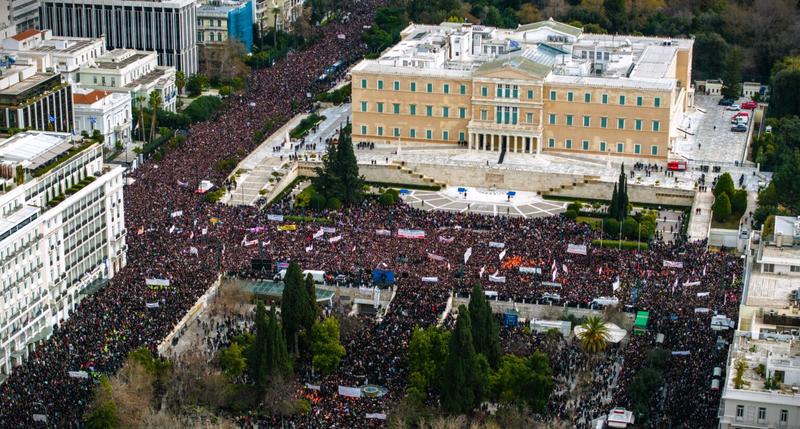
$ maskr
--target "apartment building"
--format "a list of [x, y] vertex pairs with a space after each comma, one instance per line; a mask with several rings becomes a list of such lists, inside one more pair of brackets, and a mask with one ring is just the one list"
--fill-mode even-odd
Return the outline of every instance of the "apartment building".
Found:
[[291, 30], [292, 23], [301, 15], [303, 10], [304, 0], [256, 0], [255, 7], [255, 23], [257, 23], [260, 31], [263, 33], [274, 27], [287, 32]]
[[800, 429], [800, 218], [779, 216], [775, 220], [773, 231], [757, 231], [747, 247], [748, 263], [748, 275], [740, 308], [738, 328], [731, 346], [720, 409], [720, 429], [761, 428]]
[[75, 124], [75, 132], [79, 134], [86, 133], [92, 136], [97, 130], [104, 138], [103, 144], [110, 149], [114, 148], [118, 143], [124, 147], [131, 141], [132, 123], [132, 106], [130, 92], [114, 92], [78, 87], [73, 93]]
[[241, 2], [216, 0], [207, 4], [203, 4], [197, 10], [197, 41], [201, 49], [205, 46], [210, 45], [220, 44], [228, 40], [235, 40], [242, 43], [247, 53], [252, 52], [253, 40], [253, 10], [251, 1]]
[[34, 351], [36, 347], [52, 333], [53, 327], [66, 320], [82, 299], [117, 273], [126, 263], [122, 166], [113, 168], [103, 165], [101, 145], [73, 140], [72, 134], [25, 131], [0, 142], [0, 253], [0, 383]]
[[197, 4], [194, 0], [42, 0], [40, 28], [51, 28], [54, 35], [72, 37], [97, 38], [104, 36], [107, 49], [131, 49], [157, 52], [158, 64], [165, 66], [172, 66], [189, 76], [197, 72], [196, 15]]
[[51, 72], [40, 72], [36, 63], [30, 59], [16, 61], [13, 59], [3, 62], [0, 77], [0, 133], [8, 133], [19, 130], [26, 129], [68, 132], [72, 130], [73, 122], [72, 88], [70, 84], [62, 81], [60, 74]]
[[467, 24], [446, 23], [436, 26], [410, 24], [401, 34], [402, 40], [374, 60], [363, 60], [351, 70], [353, 85], [353, 138], [357, 141], [396, 141], [464, 144], [471, 150], [481, 150], [538, 153], [543, 151], [665, 159], [678, 134], [677, 127], [694, 94], [689, 88], [693, 40], [585, 34], [580, 29], [550, 19], [508, 30]]
[[89, 38], [54, 37], [51, 30], [42, 30], [30, 29], [2, 40], [2, 54], [10, 56], [16, 60], [29, 59], [35, 61], [40, 72], [61, 73], [65, 81], [73, 84], [77, 82], [77, 74], [80, 68], [106, 53], [105, 41], [103, 37], [93, 39]]
[[39, 16], [40, 0], [7, 0], [9, 11], [9, 17], [12, 23], [14, 23], [18, 31], [22, 31], [38, 27], [40, 22]]
[[160, 93], [162, 101], [162, 109], [175, 112], [177, 97], [177, 88], [175, 84], [176, 69], [172, 67], [158, 65], [155, 52], [144, 52], [127, 49], [117, 49], [108, 52], [95, 60], [93, 64], [82, 67], [79, 72], [79, 84], [84, 87], [104, 91], [129, 93], [132, 100], [136, 103], [139, 97], [144, 97], [145, 103], [149, 99], [150, 93], [155, 90]]

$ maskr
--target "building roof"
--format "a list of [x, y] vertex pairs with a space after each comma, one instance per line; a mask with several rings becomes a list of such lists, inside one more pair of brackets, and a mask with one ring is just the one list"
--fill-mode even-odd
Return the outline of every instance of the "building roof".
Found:
[[73, 99], [75, 104], [92, 104], [106, 97], [111, 93], [107, 91], [97, 90], [92, 90], [91, 92], [85, 93], [79, 93], [77, 92], [73, 94]]
[[42, 33], [38, 30], [34, 29], [29, 29], [25, 31], [24, 31], [13, 36], [12, 37], [13, 39], [18, 41], [22, 41], [39, 34]]
[[72, 146], [70, 142], [70, 134], [65, 133], [43, 132], [38, 132], [28, 131], [13, 135], [4, 141], [0, 142], [0, 160], [23, 164], [29, 169], [34, 169], [57, 157], [70, 149]]
[[535, 77], [542, 78], [548, 75], [551, 71], [551, 67], [534, 61], [526, 57], [523, 52], [519, 52], [512, 54], [499, 57], [495, 60], [482, 65], [477, 70], [477, 74], [484, 74], [503, 69], [513, 69]]
[[577, 37], [584, 33], [582, 29], [563, 23], [556, 21], [551, 17], [551, 18], [545, 21], [541, 21], [518, 26], [516, 30], [518, 32], [540, 29], [541, 28], [548, 28], [573, 36]]
[[800, 217], [784, 216], [776, 216], [775, 219], [774, 230], [775, 234], [781, 234], [784, 236], [791, 237], [800, 236]]

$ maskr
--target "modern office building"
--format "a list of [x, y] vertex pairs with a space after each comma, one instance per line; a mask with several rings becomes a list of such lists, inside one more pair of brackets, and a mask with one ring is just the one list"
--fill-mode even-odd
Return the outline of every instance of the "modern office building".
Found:
[[37, 28], [40, 23], [39, 12], [40, 4], [40, 0], [5, 0], [9, 7], [9, 17], [11, 22], [15, 24], [17, 31], [23, 31], [30, 29]]
[[60, 36], [94, 38], [105, 37], [106, 45], [109, 50], [122, 48], [158, 52], [158, 64], [165, 66], [172, 66], [188, 75], [197, 73], [196, 16], [197, 3], [192, 0], [43, 0], [41, 8], [41, 28], [51, 28], [54, 35]]
[[71, 134], [27, 131], [0, 141], [0, 270], [0, 383], [35, 350], [36, 346], [49, 336], [55, 326], [66, 320], [82, 299], [117, 273], [126, 263], [123, 191], [123, 168], [103, 166], [102, 147], [96, 143], [74, 141]]
[[247, 53], [252, 52], [253, 38], [253, 13], [252, 2], [248, 1], [243, 2], [217, 0], [201, 5], [197, 10], [197, 43], [202, 46], [221, 44], [228, 40], [235, 40], [242, 43]]
[[125, 147], [131, 140], [132, 116], [132, 106], [130, 92], [114, 92], [78, 87], [73, 92], [75, 127], [75, 132], [79, 134], [85, 132], [89, 135], [93, 135], [98, 130], [104, 137], [103, 144], [108, 148], [114, 148], [118, 142]]
[[508, 30], [467, 24], [446, 23], [436, 26], [411, 24], [401, 32], [402, 40], [374, 60], [364, 60], [352, 69], [353, 137], [355, 141], [462, 143], [470, 149], [535, 153], [545, 151], [664, 159], [668, 156], [670, 146], [679, 136], [677, 127], [693, 96], [690, 83], [693, 40], [586, 34], [580, 29], [550, 19]]
[[10, 56], [16, 60], [23, 58], [31, 59], [35, 61], [40, 72], [46, 72], [61, 73], [65, 81], [72, 83], [77, 83], [77, 74], [80, 68], [106, 53], [105, 41], [102, 37], [93, 39], [87, 38], [53, 37], [51, 30], [42, 30], [30, 29], [3, 40], [1, 54]]
[[3, 66], [0, 78], [0, 133], [8, 133], [18, 130], [27, 129], [66, 132], [71, 131], [73, 126], [72, 89], [70, 84], [62, 81], [60, 74], [51, 72], [39, 72], [37, 64], [29, 59], [22, 61], [9, 61]]
[[744, 295], [740, 307], [738, 326], [731, 347], [724, 381], [720, 414], [720, 429], [749, 428], [800, 429], [800, 218], [777, 216], [772, 231], [762, 230], [754, 234], [747, 249], [749, 275], [745, 279]]
[[163, 109], [174, 112], [177, 98], [177, 88], [175, 84], [176, 69], [172, 67], [158, 65], [155, 53], [138, 51], [127, 49], [117, 49], [108, 52], [95, 60], [93, 64], [82, 67], [79, 72], [79, 84], [84, 87], [104, 91], [129, 93], [132, 100], [136, 103], [139, 96], [148, 101], [151, 91], [158, 91], [161, 95]]

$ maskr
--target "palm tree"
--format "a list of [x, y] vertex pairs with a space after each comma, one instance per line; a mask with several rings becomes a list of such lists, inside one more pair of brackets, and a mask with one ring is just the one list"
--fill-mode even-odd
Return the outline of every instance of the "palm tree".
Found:
[[587, 353], [596, 354], [604, 350], [607, 346], [607, 342], [609, 338], [609, 330], [600, 317], [592, 316], [587, 319], [581, 326], [584, 330], [578, 334], [578, 336], [582, 346]]
[[144, 140], [143, 135], [144, 137], [144, 113], [143, 109], [146, 98], [140, 94], [136, 96], [135, 100], [139, 108], [139, 121], [138, 126], [140, 130], [139, 136], [142, 141]]
[[176, 86], [178, 89], [179, 93], [182, 93], [184, 86], [185, 88], [186, 82], [186, 77], [184, 72], [182, 71], [176, 71], [175, 78], [175, 82]]
[[157, 110], [161, 107], [163, 100], [161, 95], [159, 91], [153, 90], [149, 96], [148, 104], [150, 108], [152, 113], [151, 119], [150, 142], [154, 139], [155, 135], [157, 115]]
[[271, 11], [273, 15], [273, 47], [277, 49], [277, 17], [281, 10], [275, 2], [273, 0], [273, 6], [271, 10]]

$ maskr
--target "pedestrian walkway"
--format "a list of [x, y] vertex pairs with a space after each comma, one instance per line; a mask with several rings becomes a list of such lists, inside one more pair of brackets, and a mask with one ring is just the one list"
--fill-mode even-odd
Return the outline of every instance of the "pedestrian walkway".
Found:
[[714, 199], [713, 193], [709, 190], [704, 192], [697, 192], [691, 209], [687, 235], [690, 242], [702, 240], [708, 238], [711, 221], [711, 209]]

